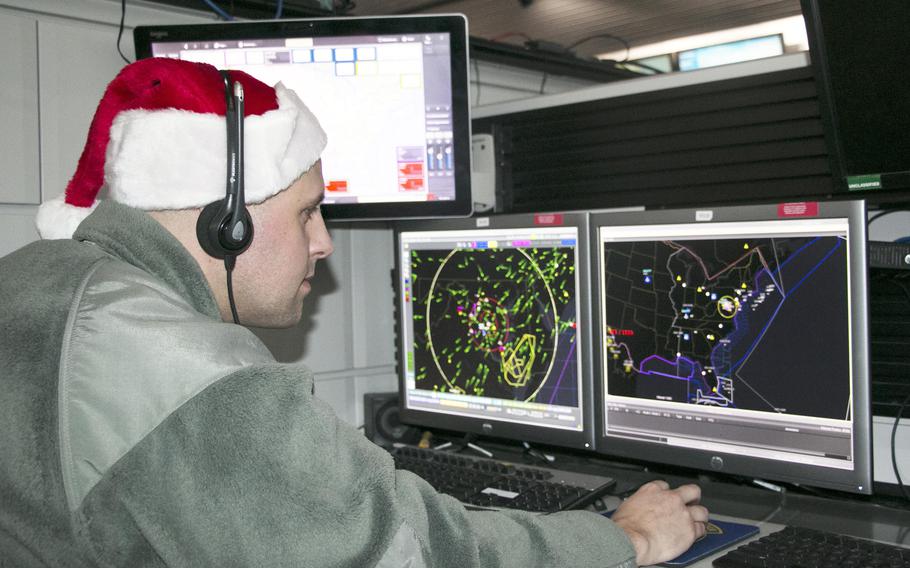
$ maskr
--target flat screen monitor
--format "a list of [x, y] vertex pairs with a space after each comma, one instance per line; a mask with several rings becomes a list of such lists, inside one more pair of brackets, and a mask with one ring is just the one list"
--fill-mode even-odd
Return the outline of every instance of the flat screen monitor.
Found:
[[598, 319], [595, 341], [599, 415], [598, 451], [612, 455], [860, 493], [871, 493], [870, 430], [868, 379], [865, 208], [862, 202], [825, 202], [591, 215]]
[[[837, 189], [868, 194], [867, 199], [908, 201], [906, 189], [910, 188], [910, 99], [907, 95], [906, 78], [908, 74], [907, 29], [910, 22], [910, 3], [905, 0], [888, 0], [876, 3], [873, 10], [868, 3], [837, 0], [801, 0], [825, 133]], [[895, 194], [888, 190], [902, 190]]]
[[404, 422], [466, 433], [579, 448], [593, 448], [593, 409], [591, 401], [587, 225], [585, 213], [501, 215], [497, 216], [403, 224], [397, 229], [397, 309], [401, 417]]
[[325, 213], [329, 219], [387, 219], [468, 215], [471, 211], [470, 178], [470, 125], [467, 68], [467, 23], [462, 15], [374, 18], [335, 18], [169, 26], [139, 26], [134, 33], [137, 57], [165, 57], [209, 63], [219, 68], [242, 70], [272, 86], [280, 81], [295, 91], [319, 119], [329, 138], [322, 159], [326, 186]]

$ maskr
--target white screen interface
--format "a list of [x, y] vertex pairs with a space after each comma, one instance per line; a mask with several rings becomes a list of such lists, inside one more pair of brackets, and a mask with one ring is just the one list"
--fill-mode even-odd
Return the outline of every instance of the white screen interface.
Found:
[[208, 63], [222, 69], [242, 70], [271, 86], [281, 82], [296, 93], [317, 117], [328, 136], [328, 145], [322, 156], [327, 204], [382, 203], [453, 200], [455, 196], [450, 48], [450, 34], [437, 32], [429, 34], [354, 36], [152, 43], [152, 55]]

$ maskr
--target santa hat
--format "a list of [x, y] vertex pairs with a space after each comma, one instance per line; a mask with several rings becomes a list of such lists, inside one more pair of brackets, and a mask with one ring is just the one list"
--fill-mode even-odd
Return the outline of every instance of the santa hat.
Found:
[[[155, 58], [140, 60], [123, 68], [108, 86], [96, 110], [81, 158], [63, 196], [41, 204], [36, 220], [39, 233], [45, 239], [70, 238], [80, 222], [95, 208], [99, 190], [106, 185], [109, 199], [144, 210], [165, 210], [197, 208], [225, 197], [226, 145], [226, 108], [224, 82], [218, 70], [211, 65], [171, 59]], [[260, 203], [289, 186], [317, 161], [326, 144], [326, 136], [315, 117], [292, 91], [279, 84], [272, 88], [245, 73], [230, 70], [230, 80], [241, 83], [244, 90], [244, 175], [246, 203]]]

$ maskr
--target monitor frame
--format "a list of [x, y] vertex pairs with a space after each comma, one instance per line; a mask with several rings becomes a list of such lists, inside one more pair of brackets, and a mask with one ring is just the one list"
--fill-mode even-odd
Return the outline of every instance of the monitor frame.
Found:
[[[403, 423], [470, 434], [594, 451], [594, 396], [592, 376], [591, 342], [592, 320], [589, 262], [590, 256], [588, 238], [589, 232], [587, 212], [566, 212], [561, 213], [508, 214], [464, 219], [445, 219], [433, 221], [414, 221], [397, 223], [395, 227], [395, 262], [393, 270], [395, 313], [396, 370], [398, 378], [400, 402], [399, 414]], [[407, 349], [402, 343], [404, 319], [401, 290], [401, 233], [419, 231], [512, 229], [563, 226], [577, 227], [576, 263], [578, 288], [576, 295], [579, 328], [576, 337], [581, 353], [578, 371], [581, 395], [580, 404], [582, 428], [579, 432], [482, 418], [451, 415], [407, 407], [406, 363]]]
[[852, 324], [851, 342], [852, 356], [851, 362], [854, 470], [844, 470], [716, 451], [675, 446], [606, 435], [605, 391], [607, 378], [604, 362], [604, 329], [602, 298], [603, 264], [599, 231], [600, 227], [676, 224], [690, 224], [747, 221], [779, 220], [783, 206], [796, 204], [730, 206], [636, 212], [592, 214], [590, 220], [592, 293], [594, 297], [595, 327], [592, 334], [597, 434], [596, 451], [601, 454], [700, 470], [829, 488], [852, 493], [870, 494], [872, 489], [871, 422], [869, 380], [867, 267], [865, 203], [861, 201], [838, 201], [834, 202], [805, 202], [810, 211], [817, 207], [817, 218], [847, 218], [850, 235], [848, 265], [850, 273], [850, 317]]
[[468, 26], [466, 16], [459, 14], [409, 16], [322, 18], [267, 20], [202, 24], [161, 25], [137, 26], [133, 32], [137, 58], [152, 57], [152, 44], [159, 43], [292, 38], [297, 37], [324, 37], [437, 33], [449, 33], [450, 48], [455, 198], [443, 201], [408, 201], [326, 204], [322, 208], [327, 220], [383, 220], [413, 218], [465, 217], [471, 214], [473, 207], [470, 179], [471, 171], [471, 127], [468, 70]]
[[[855, 158], [846, 149], [851, 144], [861, 144], [869, 140], [848, 140], [848, 133], [842, 132], [844, 120], [841, 115], [847, 115], [837, 105], [845, 100], [846, 95], [835, 87], [836, 70], [832, 69], [829, 47], [834, 40], [825, 37], [829, 32], [822, 23], [823, 13], [829, 10], [825, 5], [835, 3], [825, 0], [799, 0], [805, 23], [810, 56], [818, 97], [818, 102], [828, 153], [828, 157], [837, 197], [847, 196], [847, 199], [856, 199], [856, 192], [867, 193], [872, 190], [872, 194], [864, 197], [872, 201], [886, 201], [907, 202], [904, 190], [910, 188], [910, 158], [903, 163], [903, 169], [891, 171], [863, 171], [850, 168], [848, 162]], [[873, 86], [870, 91], [881, 92], [881, 87]], [[865, 29], [854, 31], [854, 34], [862, 33]], [[876, 137], [886, 136], [876, 131]], [[851, 29], [856, 27], [851, 22]]]

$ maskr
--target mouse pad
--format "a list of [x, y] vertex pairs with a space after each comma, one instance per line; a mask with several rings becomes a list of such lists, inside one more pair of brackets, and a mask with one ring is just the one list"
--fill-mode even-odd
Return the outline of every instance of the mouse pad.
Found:
[[[698, 540], [685, 552], [676, 558], [660, 565], [664, 566], [682, 567], [709, 556], [758, 533], [760, 529], [754, 525], [710, 519], [705, 536]], [[613, 511], [602, 514], [609, 517]]]

